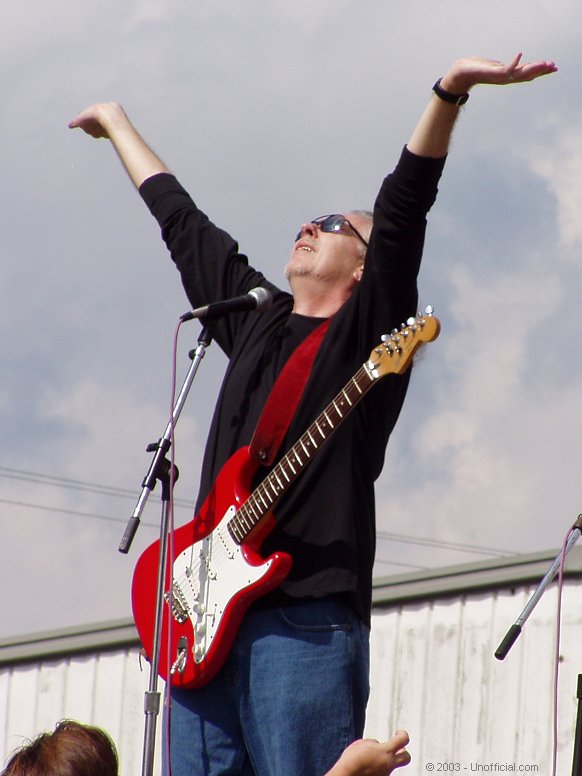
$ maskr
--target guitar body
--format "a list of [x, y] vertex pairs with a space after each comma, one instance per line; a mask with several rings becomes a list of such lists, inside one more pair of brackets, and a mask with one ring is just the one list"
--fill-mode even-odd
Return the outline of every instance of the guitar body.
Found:
[[[291, 569], [291, 557], [285, 553], [275, 553], [265, 560], [259, 553], [261, 543], [274, 526], [274, 517], [268, 513], [242, 543], [235, 542], [228, 529], [228, 523], [250, 494], [252, 479], [258, 467], [246, 446], [235, 453], [224, 466], [200, 511], [191, 522], [175, 530], [172, 536], [174, 564], [171, 571], [168, 563], [165, 572], [163, 615], [159, 659], [159, 674], [174, 686], [191, 689], [201, 686], [211, 680], [225, 661], [244, 615], [252, 603], [281, 583]], [[152, 658], [160, 544], [159, 539], [145, 550], [137, 562], [132, 581], [132, 607], [137, 630], [148, 657]]]

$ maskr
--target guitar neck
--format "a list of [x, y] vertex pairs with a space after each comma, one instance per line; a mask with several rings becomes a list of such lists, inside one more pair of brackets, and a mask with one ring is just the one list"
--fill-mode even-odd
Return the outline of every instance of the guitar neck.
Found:
[[307, 430], [251, 494], [227, 525], [234, 542], [241, 543], [276, 504], [289, 487], [310, 462], [315, 454], [355, 407], [378, 378], [371, 364], [365, 363], [328, 405]]
[[377, 380], [389, 373], [402, 374], [409, 366], [414, 353], [423, 343], [434, 340], [440, 331], [440, 323], [432, 314], [432, 308], [428, 307], [425, 314], [410, 319], [400, 328], [382, 338], [382, 343], [372, 350], [369, 358], [317, 418], [307, 430], [251, 494], [227, 524], [232, 540], [240, 544], [278, 502], [287, 489], [297, 478], [323, 444], [334, 432]]

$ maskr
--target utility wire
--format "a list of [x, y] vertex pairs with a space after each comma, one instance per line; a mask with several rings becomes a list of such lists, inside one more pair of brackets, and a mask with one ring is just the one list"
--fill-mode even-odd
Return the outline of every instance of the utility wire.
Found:
[[394, 566], [402, 567], [412, 569], [417, 571], [426, 570], [429, 568], [423, 565], [408, 563], [398, 561], [388, 560], [384, 560], [376, 557], [375, 561], [375, 565], [378, 564]]
[[[32, 472], [0, 466], [0, 477], [42, 485], [49, 485], [65, 489], [92, 493], [100, 495], [130, 499], [136, 499], [136, 492], [129, 489], [113, 486], [109, 486], [72, 479]], [[174, 503], [179, 506], [192, 507], [194, 506], [193, 502], [179, 499], [175, 499]]]
[[[14, 500], [4, 499], [0, 498], [0, 503], [7, 504], [13, 506], [22, 507], [68, 515], [72, 515], [76, 517], [83, 517], [107, 521], [124, 523], [127, 522], [127, 518], [110, 516], [105, 515], [66, 509], [58, 507], [53, 507]], [[158, 527], [157, 524], [142, 521], [141, 524], [146, 527]]]
[[508, 557], [514, 554], [508, 551], [484, 547], [470, 544], [450, 542], [422, 537], [417, 537], [401, 534], [384, 532], [378, 531], [377, 538], [395, 542], [426, 546], [463, 552], [467, 552], [491, 556], [504, 557]]

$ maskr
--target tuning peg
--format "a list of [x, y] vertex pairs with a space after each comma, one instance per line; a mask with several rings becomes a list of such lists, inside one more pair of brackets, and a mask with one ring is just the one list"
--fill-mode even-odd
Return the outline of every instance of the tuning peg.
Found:
[[434, 309], [432, 305], [427, 305], [425, 308], [425, 314], [430, 317], [431, 315], [432, 317], [434, 313]]

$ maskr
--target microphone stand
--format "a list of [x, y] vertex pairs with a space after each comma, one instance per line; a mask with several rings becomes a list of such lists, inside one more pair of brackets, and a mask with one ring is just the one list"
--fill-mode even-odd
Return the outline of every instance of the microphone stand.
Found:
[[[521, 633], [522, 627], [541, 598], [543, 594], [554, 578], [559, 569], [563, 552], [560, 552], [551, 565], [548, 571], [540, 583], [523, 610], [515, 622], [509, 629], [494, 654], [498, 660], [503, 660]], [[564, 558], [576, 542], [582, 533], [582, 513], [578, 517], [572, 528], [564, 549]]]
[[142, 513], [150, 493], [154, 488], [157, 481], [161, 481], [162, 491], [161, 499], [162, 505], [160, 527], [160, 548], [158, 570], [155, 615], [149, 684], [144, 697], [145, 728], [144, 735], [141, 776], [152, 776], [154, 759], [156, 726], [160, 707], [160, 694], [158, 690], [158, 672], [163, 611], [164, 582], [167, 556], [169, 525], [169, 513], [168, 506], [171, 499], [172, 483], [178, 479], [178, 470], [174, 466], [174, 473], [166, 456], [171, 446], [171, 436], [182, 410], [200, 364], [213, 338], [206, 325], [199, 336], [197, 348], [189, 353], [192, 362], [173, 408], [171, 418], [162, 437], [155, 443], [149, 444], [146, 450], [155, 454], [149, 469], [143, 481], [141, 493], [133, 513], [128, 522], [119, 547], [119, 552], [127, 554], [140, 523]]
[[[510, 627], [494, 654], [498, 660], [503, 660], [521, 633], [522, 627], [559, 570], [563, 555], [564, 560], [571, 549], [582, 534], [582, 514], [579, 514], [573, 526], [563, 549], [554, 560], [549, 569], [514, 624]], [[578, 675], [577, 688], [577, 694], [578, 704], [573, 753], [572, 776], [582, 776], [582, 675]]]
[[577, 704], [577, 711], [573, 759], [571, 776], [581, 776], [582, 772], [582, 676], [580, 673], [577, 678], [577, 690], [576, 694], [578, 703]]

